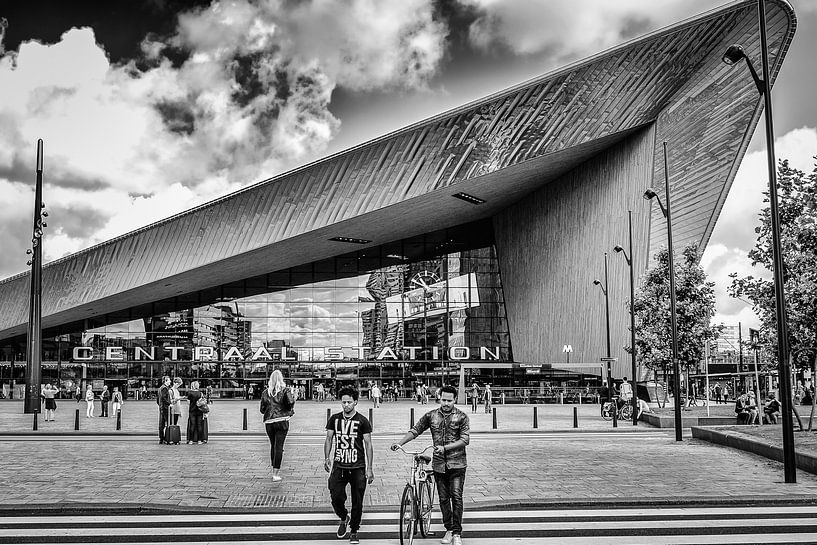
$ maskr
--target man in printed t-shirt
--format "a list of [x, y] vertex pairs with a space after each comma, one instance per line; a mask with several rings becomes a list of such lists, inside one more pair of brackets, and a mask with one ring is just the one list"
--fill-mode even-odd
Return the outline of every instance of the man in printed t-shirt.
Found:
[[[343, 387], [338, 394], [343, 410], [331, 416], [326, 426], [327, 433], [324, 447], [325, 459], [324, 469], [331, 473], [328, 482], [333, 510], [340, 519], [336, 537], [343, 538], [350, 532], [350, 544], [360, 543], [357, 535], [362, 517], [363, 499], [367, 484], [373, 483], [373, 452], [371, 442], [372, 427], [370, 421], [355, 410], [359, 397], [358, 391], [350, 387]], [[352, 501], [350, 515], [345, 504], [347, 498], [346, 491], [346, 484], [350, 484]]]

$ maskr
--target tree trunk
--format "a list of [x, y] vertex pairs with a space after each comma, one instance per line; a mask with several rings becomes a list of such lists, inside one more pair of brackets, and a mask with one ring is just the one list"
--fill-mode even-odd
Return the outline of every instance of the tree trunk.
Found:
[[[813, 419], [815, 411], [815, 405], [817, 405], [817, 400], [814, 395], [809, 394], [812, 400], [811, 408], [809, 418], [808, 427], [808, 431], [812, 431], [813, 427]], [[817, 380], [817, 358], [815, 358], [813, 367], [812, 372], [812, 384], [813, 386], [816, 378]]]

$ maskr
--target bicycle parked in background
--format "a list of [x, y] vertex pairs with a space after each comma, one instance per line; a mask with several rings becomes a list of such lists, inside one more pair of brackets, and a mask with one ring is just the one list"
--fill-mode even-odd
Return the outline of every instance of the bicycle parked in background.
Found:
[[430, 536], [431, 517], [433, 509], [435, 489], [433, 472], [427, 467], [431, 460], [431, 456], [424, 453], [434, 446], [430, 445], [419, 451], [407, 451], [402, 446], [398, 448], [406, 454], [412, 456], [412, 466], [410, 475], [402, 493], [400, 507], [400, 545], [412, 545], [415, 533], [418, 529], [423, 538]]
[[[603, 402], [601, 406], [601, 415], [604, 420], [612, 420], [614, 409], [617, 405], [618, 396], [612, 398], [612, 400]], [[632, 400], [628, 400], [618, 409], [616, 414], [617, 420], [628, 420], [632, 418], [633, 411]]]

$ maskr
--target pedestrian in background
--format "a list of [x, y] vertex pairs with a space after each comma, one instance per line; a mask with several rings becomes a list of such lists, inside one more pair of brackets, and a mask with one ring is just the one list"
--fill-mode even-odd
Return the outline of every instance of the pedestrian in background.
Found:
[[478, 386], [476, 382], [473, 382], [472, 386], [469, 392], [471, 399], [471, 405], [472, 413], [477, 413], [477, 407], [479, 403], [480, 391]]
[[92, 385], [88, 384], [85, 394], [86, 408], [86, 418], [93, 418], [94, 416], [93, 412], [94, 408], [94, 403], [95, 395], [92, 389]]
[[206, 395], [206, 399], [208, 404], [212, 404], [212, 396], [213, 390], [212, 385], [208, 385], [205, 391]]
[[486, 384], [483, 394], [484, 412], [486, 413], [490, 413], [492, 404], [492, 398], [493, 394], [491, 389], [490, 384]]
[[157, 393], [157, 402], [159, 410], [159, 444], [169, 444], [165, 439], [165, 429], [168, 424], [168, 410], [170, 406], [170, 391], [171, 380], [169, 376], [163, 376], [162, 380], [162, 384]]
[[123, 398], [122, 394], [119, 390], [119, 388], [115, 386], [113, 389], [112, 398], [112, 411], [115, 416], [119, 410], [120, 412], [123, 402]]
[[270, 442], [270, 459], [273, 470], [272, 481], [277, 482], [281, 481], [280, 470], [283, 456], [284, 444], [289, 428], [289, 420], [294, 414], [295, 399], [291, 391], [286, 385], [281, 371], [276, 369], [272, 372], [266, 389], [262, 392], [260, 410], [262, 414], [266, 432]]
[[83, 399], [83, 395], [80, 383], [77, 383], [77, 385], [75, 391], [75, 395], [77, 403], [78, 403]]
[[[198, 402], [203, 399], [202, 393], [199, 389], [199, 384], [197, 380], [190, 383], [190, 388], [187, 393], [187, 398], [189, 402], [187, 433], [187, 444], [199, 444], [204, 441], [203, 416], [202, 406]], [[206, 400], [201, 404], [206, 406]]]
[[182, 381], [180, 377], [175, 377], [169, 391], [172, 416], [172, 425], [178, 425], [178, 421], [181, 415], [181, 407], [182, 397], [178, 388], [182, 386]]
[[109, 415], [108, 411], [110, 399], [110, 393], [108, 389], [107, 385], [103, 385], [103, 389], [100, 396], [101, 404], [101, 417], [108, 417]]
[[381, 391], [376, 381], [372, 386], [370, 392], [373, 403], [375, 408], [380, 407]]
[[45, 421], [54, 421], [54, 412], [56, 409], [56, 405], [55, 396], [60, 390], [49, 383], [43, 388], [42, 393], [45, 403]]

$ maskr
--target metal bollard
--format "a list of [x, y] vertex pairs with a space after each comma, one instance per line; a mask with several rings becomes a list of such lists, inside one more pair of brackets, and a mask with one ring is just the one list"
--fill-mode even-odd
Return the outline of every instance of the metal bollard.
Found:
[[38, 429], [38, 413], [36, 412], [34, 412], [33, 417], [33, 431], [37, 431]]
[[565, 393], [561, 392], [559, 394], [559, 402], [560, 404], [564, 404], [564, 394]]
[[408, 427], [413, 427], [415, 423], [414, 409], [413, 406], [410, 410], [410, 426]]
[[75, 419], [74, 430], [77, 431], [80, 429], [80, 410], [76, 409], [75, 415]]
[[497, 418], [496, 407], [492, 408], [493, 418], [492, 428], [495, 429], [497, 429]]
[[536, 429], [538, 428], [538, 407], [534, 406], [533, 409], [533, 428]]
[[578, 428], [578, 408], [574, 406], [573, 409], [573, 428]]
[[332, 409], [328, 408], [326, 410], [326, 421], [328, 425], [329, 420], [331, 417], [331, 410]]
[[121, 430], [121, 409], [118, 409], [117, 412], [116, 419], [117, 417], [116, 424], [116, 430], [119, 431]]
[[612, 422], [613, 428], [617, 428], [618, 427], [617, 416], [617, 412], [618, 412], [616, 403], [617, 402], [613, 401], [613, 405], [611, 410], [613, 418], [612, 417]]
[[246, 431], [248, 428], [248, 409], [244, 407], [243, 412], [243, 431]]
[[371, 408], [369, 408], [369, 418], [370, 424], [373, 428], [374, 421], [373, 423], [373, 409]]

